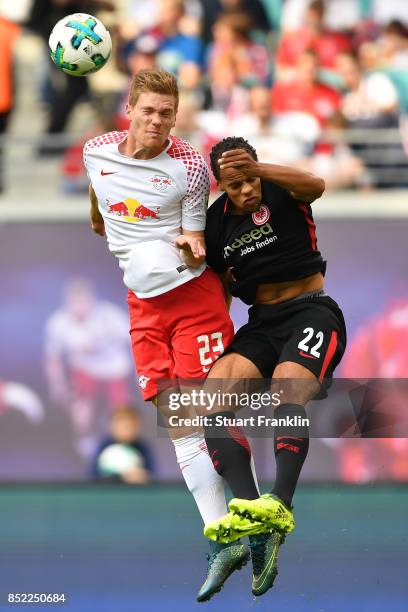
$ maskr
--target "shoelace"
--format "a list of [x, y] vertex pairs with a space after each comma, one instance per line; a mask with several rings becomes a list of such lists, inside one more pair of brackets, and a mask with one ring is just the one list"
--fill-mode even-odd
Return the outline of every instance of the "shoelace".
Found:
[[220, 550], [216, 550], [206, 555], [207, 561], [208, 561], [207, 574], [209, 574], [214, 563], [219, 566], [223, 563], [224, 560], [220, 556], [221, 551], [222, 553], [222, 549]]
[[208, 572], [209, 572], [215, 559], [217, 555], [217, 552], [212, 552], [214, 553], [208, 554], [206, 556], [208, 564], [207, 571]]
[[264, 496], [263, 497], [271, 499], [277, 500], [288, 510], [292, 512], [294, 508], [293, 505], [288, 505], [280, 498], [276, 495], [272, 494], [264, 494]]

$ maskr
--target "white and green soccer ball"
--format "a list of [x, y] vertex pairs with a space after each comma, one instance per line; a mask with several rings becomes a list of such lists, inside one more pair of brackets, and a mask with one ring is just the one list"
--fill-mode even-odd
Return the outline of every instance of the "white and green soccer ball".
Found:
[[99, 456], [97, 462], [99, 470], [103, 476], [121, 476], [131, 469], [144, 467], [144, 459], [140, 452], [136, 449], [129, 445], [118, 443], [113, 443], [104, 449]]
[[105, 65], [111, 55], [112, 45], [110, 34], [101, 21], [92, 15], [81, 13], [77, 13], [63, 17], [54, 27], [49, 38], [50, 54], [55, 65], [66, 73], [73, 76], [85, 76], [97, 71]]

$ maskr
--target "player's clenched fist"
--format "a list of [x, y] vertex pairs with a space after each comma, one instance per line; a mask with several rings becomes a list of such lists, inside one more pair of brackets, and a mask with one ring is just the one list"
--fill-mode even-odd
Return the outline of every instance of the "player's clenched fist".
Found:
[[90, 219], [91, 221], [91, 227], [94, 232], [101, 236], [105, 236], [105, 227], [103, 218], [98, 209], [95, 209], [93, 206], [91, 209]]
[[101, 219], [91, 219], [91, 227], [93, 231], [97, 234], [101, 236], [105, 236], [105, 228], [103, 219], [101, 216]]

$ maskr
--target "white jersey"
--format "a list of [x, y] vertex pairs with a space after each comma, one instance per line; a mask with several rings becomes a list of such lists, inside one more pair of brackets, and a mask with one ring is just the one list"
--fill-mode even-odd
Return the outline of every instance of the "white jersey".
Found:
[[73, 317], [68, 310], [61, 308], [53, 313], [46, 324], [46, 341], [45, 352], [48, 357], [56, 356], [65, 360], [70, 369], [85, 373], [92, 377], [104, 380], [109, 380], [126, 377], [130, 372], [132, 365], [128, 344], [129, 340], [129, 324], [127, 314], [114, 304], [102, 301], [96, 301], [91, 313], [84, 319], [79, 320]]
[[164, 293], [202, 274], [205, 264], [195, 269], [185, 265], [179, 251], [174, 244], [182, 229], [193, 231], [203, 231], [205, 227], [209, 185], [208, 168], [202, 156], [186, 141], [170, 135], [168, 147], [154, 158], [146, 160], [132, 158], [119, 153], [118, 145], [127, 137], [128, 131], [108, 133], [87, 142], [84, 147], [84, 161], [90, 181], [98, 199], [99, 210], [103, 217], [109, 249], [119, 260], [119, 264], [124, 273], [124, 284], [140, 298], [153, 297]]

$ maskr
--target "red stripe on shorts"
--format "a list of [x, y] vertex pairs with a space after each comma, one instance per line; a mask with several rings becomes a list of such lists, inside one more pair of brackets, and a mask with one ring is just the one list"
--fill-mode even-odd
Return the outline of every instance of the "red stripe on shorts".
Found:
[[330, 364], [333, 358], [337, 348], [338, 340], [338, 336], [337, 331], [332, 331], [330, 340], [319, 377], [319, 382], [321, 383]]

